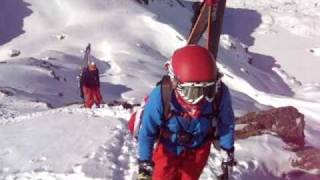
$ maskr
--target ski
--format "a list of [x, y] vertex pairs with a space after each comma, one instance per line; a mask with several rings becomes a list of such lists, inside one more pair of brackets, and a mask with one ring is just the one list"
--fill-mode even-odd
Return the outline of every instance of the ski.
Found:
[[220, 0], [216, 3], [212, 0], [206, 0], [202, 3], [200, 12], [198, 13], [196, 21], [193, 26], [189, 35], [188, 39], [187, 44], [197, 44], [200, 40], [202, 36], [202, 35], [208, 28], [208, 39], [207, 48], [211, 51], [216, 59], [218, 50], [221, 31], [222, 29], [224, 12], [226, 4], [226, 0]]
[[82, 70], [82, 69], [87, 67], [89, 63], [91, 50], [91, 44], [89, 43], [86, 48], [85, 51], [84, 59], [83, 63], [81, 67], [81, 72]]
[[219, 0], [216, 7], [216, 12], [213, 11], [211, 14], [213, 16], [214, 14], [215, 16], [214, 18], [212, 17], [212, 21], [209, 22], [213, 23], [209, 26], [211, 26], [210, 33], [209, 31], [210, 34], [208, 38], [208, 42], [210, 42], [210, 44], [208, 47], [208, 48], [213, 54], [216, 59], [217, 57], [218, 52], [220, 37], [223, 25], [224, 12], [225, 10], [226, 4], [226, 0]]
[[209, 9], [205, 2], [203, 2], [200, 9], [201, 9], [198, 14], [196, 20], [191, 29], [191, 31], [188, 38], [187, 44], [197, 44], [199, 41], [202, 35], [206, 29], [207, 27], [207, 23], [206, 19], [208, 18], [208, 11]]
[[91, 50], [91, 44], [89, 43], [86, 48], [85, 51], [85, 52], [82, 64], [81, 63], [80, 71], [79, 75], [77, 77], [79, 81], [79, 84], [80, 96], [83, 100], [84, 96], [82, 88], [83, 83], [82, 80], [82, 75], [85, 68], [87, 68], [89, 63]]

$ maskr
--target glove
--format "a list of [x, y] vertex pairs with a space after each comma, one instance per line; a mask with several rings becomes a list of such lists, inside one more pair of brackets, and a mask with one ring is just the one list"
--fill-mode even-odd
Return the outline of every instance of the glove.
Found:
[[221, 162], [227, 165], [232, 166], [236, 165], [236, 162], [234, 156], [234, 147], [233, 147], [230, 149], [226, 149], [222, 147], [221, 148], [225, 153], [226, 154], [223, 158], [223, 162]]
[[230, 149], [226, 149], [222, 147], [220, 148], [222, 149], [221, 156], [221, 168], [219, 173], [218, 171], [219, 176], [218, 177], [219, 180], [228, 180], [231, 172], [232, 172], [233, 168], [236, 164], [236, 162], [234, 158], [234, 147], [233, 147]]
[[143, 161], [139, 160], [139, 169], [138, 180], [152, 180], [153, 164], [151, 161]]

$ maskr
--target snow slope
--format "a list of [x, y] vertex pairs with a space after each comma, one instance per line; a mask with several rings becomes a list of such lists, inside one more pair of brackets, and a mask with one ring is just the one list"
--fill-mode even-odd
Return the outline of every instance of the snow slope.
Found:
[[[1, 139], [7, 139], [0, 143], [5, 148], [0, 150], [1, 158], [1, 173], [8, 179], [16, 177], [21, 178], [37, 178], [41, 177], [47, 179], [51, 176], [58, 179], [67, 175], [61, 175], [64, 173], [73, 174], [68, 179], [82, 178], [86, 179], [85, 175], [91, 177], [101, 178], [110, 177], [110, 179], [119, 179], [118, 177], [123, 176], [125, 172], [123, 168], [128, 163], [130, 155], [135, 151], [129, 151], [129, 147], [132, 143], [126, 144], [127, 134], [125, 138], [125, 122], [122, 110], [100, 109], [93, 111], [80, 108], [78, 104], [64, 108], [61, 108], [44, 112], [31, 114], [12, 119], [7, 122], [6, 126], [1, 126]], [[28, 172], [31, 170], [33, 175], [26, 173], [17, 174], [21, 172]], [[50, 173], [52, 171], [61, 173], [62, 174]], [[10, 175], [13, 171], [14, 175]]]
[[[0, 29], [6, 29], [6, 37], [0, 40], [0, 179], [60, 179], [64, 180], [79, 179], [105, 179], [126, 180], [133, 179], [137, 170], [136, 159], [136, 144], [127, 133], [125, 125], [130, 112], [119, 107], [104, 107], [99, 109], [87, 110], [80, 107], [80, 102], [77, 76], [82, 63], [83, 49], [89, 41], [92, 45], [92, 57], [100, 69], [101, 87], [105, 103], [115, 99], [139, 102], [151, 89], [164, 73], [162, 66], [175, 49], [184, 45], [192, 14], [190, 2], [182, 1], [184, 6], [174, 0], [153, 1], [147, 6], [138, 4], [130, 0], [67, 0], [38, 1], [34, 0], [2, 0], [4, 5], [0, 7], [0, 12], [5, 14], [0, 22]], [[278, 51], [287, 56], [296, 49], [294, 43], [286, 46], [289, 50], [276, 46], [268, 51], [258, 52], [253, 49], [259, 48], [257, 32], [272, 32], [276, 26], [266, 26], [269, 18], [262, 18], [263, 22], [247, 21], [248, 27], [242, 28], [241, 23], [235, 22], [235, 17], [255, 17], [271, 15], [275, 18], [291, 17], [291, 13], [307, 13], [300, 8], [310, 7], [311, 0], [301, 3], [295, 0], [293, 5], [283, 6], [289, 9], [275, 10], [272, 6], [284, 3], [279, 1], [266, 2], [243, 0], [228, 2], [230, 7], [226, 12], [225, 26], [219, 53], [219, 69], [225, 74], [223, 80], [231, 89], [236, 114], [241, 115], [248, 112], [289, 105], [297, 107], [306, 117], [306, 140], [308, 144], [319, 148], [320, 110], [320, 83], [312, 79], [319, 74], [315, 69], [303, 69], [299, 71], [290, 71], [297, 63], [284, 63], [283, 59], [271, 54]], [[263, 135], [236, 142], [236, 157], [239, 163], [233, 174], [233, 179], [279, 179], [283, 176], [293, 179], [317, 179], [312, 173], [291, 177], [294, 170], [289, 161], [295, 158], [294, 154], [284, 149], [285, 144], [277, 138], [270, 135]], [[314, 42], [308, 38], [316, 35], [318, 22], [310, 17], [312, 13], [318, 17], [317, 10], [311, 11], [306, 16], [308, 20], [296, 18], [295, 21], [302, 21], [299, 33], [302, 28], [308, 37], [302, 37], [289, 28], [288, 24], [277, 22], [277, 27], [281, 25], [282, 30], [292, 32], [291, 36], [279, 33], [274, 37], [282, 43], [291, 42], [292, 38], [300, 38], [309, 43]], [[219, 152], [212, 151], [208, 164], [201, 179], [214, 179], [219, 170]], [[9, 50], [18, 50], [22, 53], [17, 57], [9, 57]], [[317, 58], [318, 46], [312, 46], [314, 52], [311, 58]], [[317, 61], [309, 60], [306, 66], [316, 67]], [[295, 79], [301, 74], [308, 75], [305, 81]], [[273, 60], [260, 61], [268, 56], [274, 56]], [[22, 12], [12, 18], [12, 11]], [[310, 57], [302, 53], [298, 56]]]
[[[281, 66], [285, 71], [293, 76], [299, 81], [306, 83], [319, 83], [319, 77], [318, 68], [320, 64], [319, 50], [320, 40], [319, 29], [320, 31], [320, 24], [319, 20], [320, 16], [320, 5], [318, 0], [305, 0], [302, 2], [298, 0], [272, 0], [263, 2], [252, 0], [243, 0], [239, 1], [228, 1], [228, 6], [240, 10], [246, 10], [252, 13], [243, 13], [240, 17], [232, 11], [226, 12], [226, 17], [231, 19], [232, 22], [245, 22], [247, 26], [243, 26], [234, 23], [233, 26], [240, 30], [245, 30], [249, 27], [255, 24], [255, 28], [251, 34], [245, 34], [246, 31], [240, 33], [239, 39], [244, 43], [249, 46], [249, 50], [253, 53], [252, 55], [257, 66], [265, 61], [274, 62]], [[233, 35], [237, 34], [237, 30], [234, 30]]]

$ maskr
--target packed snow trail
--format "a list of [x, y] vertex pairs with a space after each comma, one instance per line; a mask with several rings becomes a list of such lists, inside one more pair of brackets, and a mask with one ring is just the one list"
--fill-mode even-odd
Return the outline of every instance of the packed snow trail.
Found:
[[17, 178], [36, 179], [41, 177], [45, 179], [63, 179], [65, 176], [71, 179], [76, 177], [81, 179], [81, 173], [84, 174], [82, 178], [86, 180], [85, 176], [95, 178], [120, 179], [129, 169], [128, 162], [133, 160], [134, 154], [133, 142], [129, 140], [129, 136], [126, 131], [126, 124], [124, 120], [128, 114], [125, 110], [119, 110], [115, 111], [108, 107], [92, 110], [80, 108], [78, 104], [73, 106], [51, 110], [43, 112], [33, 113], [19, 117], [13, 118], [0, 126], [0, 137], [2, 140], [0, 144], [0, 178], [8, 180]]
[[[19, 116], [11, 119], [0, 125], [0, 137], [3, 141], [0, 142], [0, 163], [1, 167], [0, 172], [0, 179], [11, 180], [15, 179], [32, 180], [42, 179], [51, 180], [100, 180], [104, 179], [121, 180], [135, 180], [138, 168], [137, 163], [137, 141], [127, 132], [127, 120], [130, 114], [129, 111], [117, 106], [112, 108], [105, 106], [101, 108], [88, 109], [80, 108], [80, 104], [71, 106]], [[216, 171], [219, 173], [220, 161], [216, 159], [216, 151], [212, 151], [209, 160], [209, 166], [206, 167], [200, 180], [210, 180], [215, 178]]]

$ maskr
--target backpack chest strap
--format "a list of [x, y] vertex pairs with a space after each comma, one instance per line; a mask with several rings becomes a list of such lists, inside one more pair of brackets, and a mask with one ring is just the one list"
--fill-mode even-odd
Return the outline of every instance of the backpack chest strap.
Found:
[[[177, 145], [184, 146], [191, 148], [187, 145], [190, 145], [194, 139], [194, 135], [186, 132], [185, 131], [181, 131], [178, 133], [171, 132], [169, 129], [165, 128], [161, 128], [161, 133], [159, 139], [160, 140], [169, 141], [170, 143], [174, 135], [175, 135]], [[216, 128], [214, 127], [210, 127], [212, 128], [209, 128], [206, 136], [203, 140], [199, 145], [200, 147], [200, 145], [209, 141], [213, 141], [215, 138], [216, 137], [212, 135], [215, 134]], [[197, 148], [195, 147], [194, 147], [192, 148]]]

